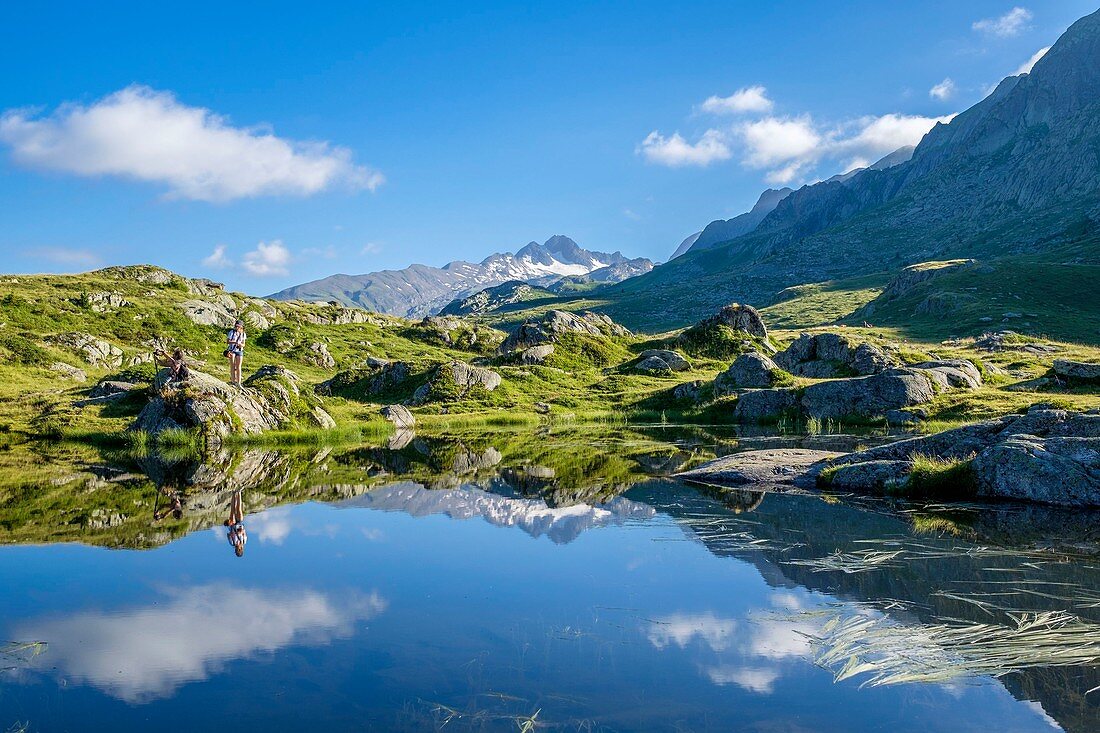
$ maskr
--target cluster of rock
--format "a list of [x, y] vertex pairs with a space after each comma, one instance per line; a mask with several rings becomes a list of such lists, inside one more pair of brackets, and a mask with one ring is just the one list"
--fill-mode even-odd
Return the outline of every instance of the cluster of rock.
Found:
[[751, 306], [734, 303], [722, 308], [714, 315], [704, 319], [682, 332], [677, 338], [677, 343], [683, 350], [692, 355], [718, 357], [753, 350], [762, 350], [768, 353], [774, 353], [775, 349], [769, 341], [767, 328], [758, 311]]
[[437, 315], [424, 317], [418, 324], [421, 329], [427, 332], [436, 341], [445, 346], [470, 350], [480, 349], [484, 346], [491, 348], [493, 343], [500, 340], [503, 335], [499, 332], [456, 316]]
[[984, 333], [975, 339], [974, 347], [982, 351], [997, 352], [1012, 350], [1038, 355], [1052, 354], [1059, 350], [1057, 346], [1036, 342], [1014, 331], [1008, 330], [1001, 331]]
[[978, 497], [1012, 499], [1073, 506], [1100, 506], [1100, 411], [1077, 413], [1041, 404], [1030, 408], [1026, 414], [1002, 417], [927, 436], [918, 437], [870, 449], [834, 460], [831, 464], [840, 466], [830, 477], [831, 486], [850, 490], [873, 491], [904, 484], [911, 470], [914, 456], [930, 456], [942, 459], [968, 461]]
[[53, 343], [71, 350], [77, 353], [89, 364], [95, 367], [118, 368], [123, 364], [124, 356], [122, 349], [104, 340], [85, 332], [69, 332], [57, 335], [51, 339]]
[[770, 388], [783, 379], [783, 372], [771, 358], [758, 352], [748, 352], [737, 357], [727, 370], [719, 374], [714, 381], [714, 396], [719, 397], [735, 394], [738, 390], [749, 389]]
[[461, 399], [479, 391], [492, 392], [501, 384], [501, 377], [499, 373], [486, 368], [474, 366], [458, 360], [453, 360], [433, 368], [426, 382], [416, 389], [409, 404], [418, 405], [433, 401], [440, 401], [454, 399]]
[[705, 328], [717, 325], [725, 326], [735, 331], [740, 331], [760, 339], [768, 339], [768, 333], [765, 323], [757, 310], [751, 306], [735, 303], [722, 307], [716, 314], [697, 323], [693, 328]]
[[678, 475], [683, 479], [730, 486], [758, 485], [762, 488], [786, 484], [810, 489], [819, 484], [824, 470], [828, 469], [827, 485], [833, 489], [874, 493], [905, 488], [918, 456], [954, 462], [965, 469], [969, 487], [958, 487], [959, 493], [987, 499], [1004, 499], [1076, 507], [1100, 507], [1100, 411], [1072, 412], [1041, 404], [1031, 407], [1026, 414], [1005, 416], [932, 435], [911, 438], [846, 455], [814, 450], [751, 451], [730, 455]]
[[842, 376], [877, 374], [899, 365], [898, 361], [880, 348], [870, 343], [853, 344], [845, 335], [830, 333], [809, 334], [804, 332], [784, 350], [775, 354], [772, 358], [776, 365], [794, 375], [812, 378], [832, 378]]
[[552, 345], [564, 334], [573, 333], [599, 337], [625, 337], [631, 335], [628, 330], [611, 320], [608, 316], [593, 312], [576, 313], [557, 310], [551, 310], [539, 318], [525, 322], [513, 331], [502, 343], [498, 349], [499, 354], [506, 355], [525, 352], [535, 346]]
[[363, 367], [339, 372], [331, 378], [317, 385], [316, 392], [324, 396], [341, 395], [370, 396], [382, 394], [402, 385], [411, 375], [411, 368], [406, 362], [389, 360], [376, 357], [367, 357]]
[[747, 391], [739, 396], [734, 408], [735, 417], [742, 422], [761, 422], [785, 415], [809, 417], [818, 419], [871, 418], [885, 417], [889, 413], [929, 402], [940, 392], [952, 388], [974, 388], [981, 385], [981, 374], [971, 362], [964, 360], [942, 360], [891, 369], [868, 376], [827, 380], [801, 388], [778, 388]]
[[335, 423], [310, 390], [306, 389], [297, 375], [282, 367], [267, 365], [260, 368], [244, 382], [243, 388], [233, 387], [212, 376], [192, 369], [189, 378], [181, 382], [172, 381], [167, 368], [158, 373], [150, 389], [151, 399], [139, 414], [130, 429], [154, 434], [173, 429], [197, 429], [207, 442], [218, 442], [233, 433], [258, 434], [268, 430], [304, 426], [326, 428], [334, 427]]

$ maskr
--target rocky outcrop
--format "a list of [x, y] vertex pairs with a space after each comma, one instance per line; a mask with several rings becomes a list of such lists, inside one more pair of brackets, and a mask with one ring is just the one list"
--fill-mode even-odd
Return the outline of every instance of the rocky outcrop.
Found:
[[310, 342], [304, 349], [302, 359], [309, 363], [322, 368], [330, 369], [336, 367], [336, 361], [327, 348], [326, 344], [319, 342]]
[[71, 332], [58, 335], [52, 341], [75, 352], [81, 356], [92, 366], [98, 367], [119, 368], [123, 362], [123, 352], [119, 347], [85, 332]]
[[1100, 412], [1075, 413], [1045, 405], [1035, 405], [1025, 415], [1013, 415], [970, 425], [929, 436], [913, 438], [855, 453], [832, 462], [840, 467], [832, 476], [830, 484], [853, 490], [873, 491], [894, 486], [904, 486], [916, 456], [924, 456], [967, 464], [977, 498], [1008, 499], [1071, 506], [1100, 506]]
[[378, 395], [400, 386], [408, 379], [411, 373], [409, 365], [401, 361], [392, 362], [388, 360], [369, 356], [363, 368], [341, 371], [331, 378], [317, 385], [316, 392], [322, 395], [337, 395], [349, 397], [366, 397]]
[[236, 317], [234, 313], [224, 305], [203, 300], [191, 299], [179, 304], [186, 317], [198, 326], [214, 326], [227, 329], [233, 327]]
[[1051, 354], [1060, 350], [1057, 346], [1037, 342], [1014, 331], [1008, 330], [983, 333], [974, 341], [974, 347], [982, 351], [995, 352], [1014, 350], [1037, 355]]
[[63, 378], [80, 383], [87, 381], [87, 375], [85, 371], [77, 367], [61, 362], [53, 362], [49, 367], [50, 370], [60, 374]]
[[85, 300], [91, 310], [98, 313], [103, 313], [116, 310], [131, 305], [121, 294], [115, 291], [100, 291], [89, 293], [85, 296]]
[[750, 451], [715, 460], [678, 476], [686, 479], [733, 486], [752, 484], [785, 484], [808, 488], [823, 484], [833, 489], [873, 493], [891, 491], [904, 493], [910, 489], [915, 460], [933, 459], [952, 472], [941, 498], [1013, 500], [1074, 507], [1100, 507], [1100, 409], [1085, 413], [1067, 411], [1042, 404], [1031, 407], [1027, 413], [989, 420], [931, 435], [911, 438], [848, 454], [815, 455], [815, 451]]
[[813, 378], [831, 378], [840, 376], [877, 374], [897, 365], [897, 361], [880, 348], [868, 343], [855, 345], [844, 335], [832, 333], [811, 334], [803, 333], [786, 349], [776, 354], [773, 359], [778, 366], [795, 375]]
[[1053, 362], [1052, 372], [1059, 378], [1070, 383], [1093, 383], [1100, 382], [1100, 364], [1075, 361], [1063, 359], [1058, 359]]
[[719, 325], [725, 326], [735, 331], [743, 332], [757, 338], [766, 340], [769, 336], [765, 323], [757, 310], [751, 306], [734, 303], [721, 308], [714, 316], [705, 319], [696, 324], [695, 328], [705, 328], [710, 326]]
[[591, 312], [576, 313], [557, 310], [551, 310], [538, 319], [525, 322], [512, 332], [499, 347], [498, 353], [505, 354], [525, 350], [533, 346], [556, 342], [561, 335], [571, 333], [600, 337], [625, 337], [630, 335], [629, 331], [602, 314]]
[[335, 423], [321, 405], [319, 400], [303, 387], [297, 375], [281, 367], [267, 365], [262, 367], [246, 380], [242, 388], [233, 387], [210, 375], [192, 369], [188, 379], [181, 382], [170, 381], [170, 372], [166, 369], [160, 371], [150, 389], [152, 396], [130, 429], [156, 434], [171, 429], [193, 429], [199, 431], [207, 442], [219, 442], [231, 434], [258, 434], [269, 430], [296, 427], [334, 428]]
[[384, 418], [390, 422], [399, 430], [409, 430], [415, 426], [415, 419], [411, 412], [404, 406], [395, 404], [382, 407], [380, 413]]
[[870, 376], [827, 380], [802, 388], [755, 390], [742, 394], [734, 408], [735, 417], [741, 421], [760, 421], [774, 419], [785, 414], [824, 419], [860, 418], [869, 419], [884, 417], [889, 413], [931, 401], [939, 391], [955, 388], [973, 388], [981, 385], [981, 374], [972, 363], [962, 360], [945, 360], [889, 370]]
[[714, 382], [715, 396], [722, 396], [731, 394], [740, 389], [753, 388], [770, 388], [775, 384], [781, 372], [776, 363], [768, 357], [758, 352], [750, 352], [739, 356], [728, 369], [717, 376]]
[[827, 461], [844, 455], [836, 452], [816, 450], [783, 448], [772, 450], [744, 451], [725, 456], [688, 471], [676, 474], [676, 478], [703, 483], [710, 483], [728, 486], [793, 484], [797, 481], [806, 482], [808, 473], [815, 466], [823, 465]]
[[416, 405], [432, 402], [448, 401], [463, 398], [478, 392], [492, 392], [501, 384], [501, 376], [497, 372], [481, 367], [477, 367], [458, 360], [454, 360], [437, 366], [429, 376], [427, 381], [414, 392], [410, 404]]
[[674, 372], [690, 370], [690, 363], [680, 354], [673, 350], [657, 349], [650, 349], [642, 352], [639, 356], [639, 360], [633, 368], [640, 373], [653, 375], [660, 374], [670, 374]]

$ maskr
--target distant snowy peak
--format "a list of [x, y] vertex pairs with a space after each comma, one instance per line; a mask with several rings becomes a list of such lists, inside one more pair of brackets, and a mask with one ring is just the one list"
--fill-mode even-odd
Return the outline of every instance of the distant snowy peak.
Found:
[[271, 296], [282, 300], [331, 301], [405, 317], [420, 317], [437, 312], [453, 300], [467, 297], [479, 291], [511, 281], [521, 281], [541, 285], [549, 285], [563, 278], [587, 277], [594, 272], [593, 281], [612, 282], [647, 271], [653, 265], [647, 260], [630, 260], [619, 252], [609, 253], [585, 250], [568, 236], [554, 235], [541, 244], [532, 241], [515, 253], [499, 253], [488, 256], [479, 263], [454, 260], [441, 268], [416, 265], [400, 270], [390, 270], [359, 275], [336, 275], [289, 288]]

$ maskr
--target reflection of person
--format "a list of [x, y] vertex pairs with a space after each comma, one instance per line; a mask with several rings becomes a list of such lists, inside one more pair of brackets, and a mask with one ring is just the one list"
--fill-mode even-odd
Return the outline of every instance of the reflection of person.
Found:
[[239, 557], [243, 556], [245, 545], [247, 541], [247, 536], [243, 521], [243, 515], [241, 491], [235, 491], [231, 501], [229, 517], [224, 523], [228, 528], [227, 538], [235, 550], [235, 554]]
[[243, 321], [237, 319], [232, 330], [227, 333], [227, 346], [225, 354], [229, 360], [231, 373], [230, 384], [240, 387], [242, 380], [241, 373], [242, 369], [244, 349], [246, 338]]
[[158, 493], [158, 501], [161, 494], [165, 495], [169, 500], [169, 506], [155, 509], [153, 514], [154, 520], [158, 521], [166, 517], [170, 514], [176, 519], [182, 518], [182, 503], [178, 493], [170, 489], [161, 489]]

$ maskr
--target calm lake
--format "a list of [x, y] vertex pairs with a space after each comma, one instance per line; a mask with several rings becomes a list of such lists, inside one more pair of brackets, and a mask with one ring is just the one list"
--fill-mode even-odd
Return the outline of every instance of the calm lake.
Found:
[[[78, 446], [11, 447], [0, 460], [0, 731], [374, 730], [794, 731], [1096, 731], [1100, 727], [1100, 516], [1023, 506], [943, 507], [847, 497], [721, 490], [687, 485], [667, 477], [676, 471], [730, 451], [783, 445], [848, 446], [881, 438], [756, 436], [673, 428], [617, 428], [599, 432], [566, 430], [446, 436], [394, 436], [383, 446], [227, 451], [199, 461], [183, 456], [130, 456]], [[235, 490], [241, 490], [248, 542], [238, 558], [223, 526]]]

